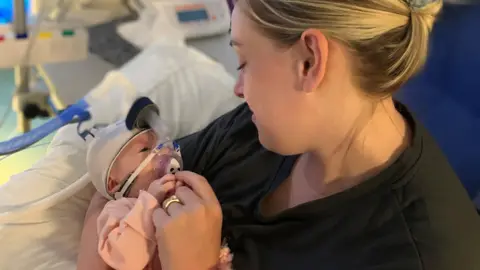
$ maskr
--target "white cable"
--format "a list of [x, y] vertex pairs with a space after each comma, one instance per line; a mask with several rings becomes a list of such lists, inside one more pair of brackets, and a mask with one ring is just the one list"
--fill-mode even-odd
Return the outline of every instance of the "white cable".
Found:
[[[2, 113], [2, 118], [0, 118], [0, 129], [1, 129], [7, 120], [8, 116], [11, 114], [12, 110], [12, 102], [9, 102], [7, 106], [3, 114]], [[9, 98], [11, 99], [14, 97]]]
[[[44, 142], [46, 143], [42, 143], [34, 145], [33, 145], [27, 149], [29, 149], [35, 148], [48, 145], [52, 142]], [[14, 153], [6, 156], [4, 156], [0, 158], [0, 162], [1, 162], [7, 159], [13, 155], [16, 153]]]
[[67, 187], [45, 198], [40, 199], [36, 201], [25, 204], [20, 206], [12, 207], [8, 210], [0, 213], [0, 225], [4, 225], [6, 223], [13, 222], [17, 219], [24, 215], [37, 212], [42, 210], [47, 209], [56, 205], [61, 201], [68, 199], [76, 194], [84, 188], [90, 183], [90, 177], [86, 174], [76, 181]]

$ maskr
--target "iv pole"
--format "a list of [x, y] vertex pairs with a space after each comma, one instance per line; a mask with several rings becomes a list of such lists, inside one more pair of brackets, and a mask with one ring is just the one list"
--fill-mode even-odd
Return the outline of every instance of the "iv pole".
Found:
[[[25, 4], [24, 0], [13, 0], [14, 7], [13, 26], [13, 32], [17, 38], [27, 38], [28, 36], [27, 17], [25, 8]], [[24, 62], [19, 65], [14, 67], [15, 85], [16, 87], [14, 95], [14, 100], [23, 95], [28, 94], [29, 90], [30, 78], [30, 67], [28, 62]], [[30, 120], [26, 118], [22, 109], [23, 108], [12, 107], [16, 109], [17, 115], [17, 127], [21, 133], [29, 132], [31, 128], [31, 124]], [[25, 59], [28, 60], [28, 54]]]

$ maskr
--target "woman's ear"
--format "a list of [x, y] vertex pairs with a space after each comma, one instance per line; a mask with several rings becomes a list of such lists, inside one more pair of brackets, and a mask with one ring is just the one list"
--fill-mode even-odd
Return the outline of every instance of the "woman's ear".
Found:
[[301, 88], [303, 91], [310, 92], [315, 91], [320, 85], [325, 75], [328, 56], [328, 40], [322, 32], [316, 29], [306, 29], [303, 33], [297, 45], [297, 49], [299, 57], [298, 60], [298, 74], [301, 84]]

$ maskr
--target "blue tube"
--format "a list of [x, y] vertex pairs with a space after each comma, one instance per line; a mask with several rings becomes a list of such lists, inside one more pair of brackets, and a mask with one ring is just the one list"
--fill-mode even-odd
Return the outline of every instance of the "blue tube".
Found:
[[23, 150], [44, 138], [50, 134], [56, 131], [62, 127], [70, 123], [74, 120], [83, 121], [90, 119], [90, 115], [86, 109], [88, 108], [88, 104], [83, 100], [82, 100], [76, 104], [69, 107], [63, 112], [58, 116], [50, 120], [46, 123], [34, 129], [29, 132], [15, 137], [7, 141], [0, 142], [0, 156], [7, 155]]

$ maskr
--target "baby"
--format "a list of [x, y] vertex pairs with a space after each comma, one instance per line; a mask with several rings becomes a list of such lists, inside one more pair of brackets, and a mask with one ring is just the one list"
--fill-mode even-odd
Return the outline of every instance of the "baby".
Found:
[[[128, 131], [123, 120], [98, 131], [94, 139], [89, 145], [87, 156], [88, 173], [97, 191], [110, 200], [105, 206], [97, 221], [99, 239], [98, 250], [101, 257], [113, 269], [122, 270], [149, 269], [160, 270], [161, 266], [158, 258], [154, 224], [152, 218], [153, 211], [162, 204], [156, 198], [160, 193], [173, 195], [175, 188], [182, 184], [175, 180], [174, 173], [182, 169], [182, 162], [179, 146], [173, 142], [165, 142], [159, 145], [160, 140], [152, 129]], [[232, 256], [228, 248], [224, 246], [221, 251], [219, 260], [218, 269], [231, 269]]]

